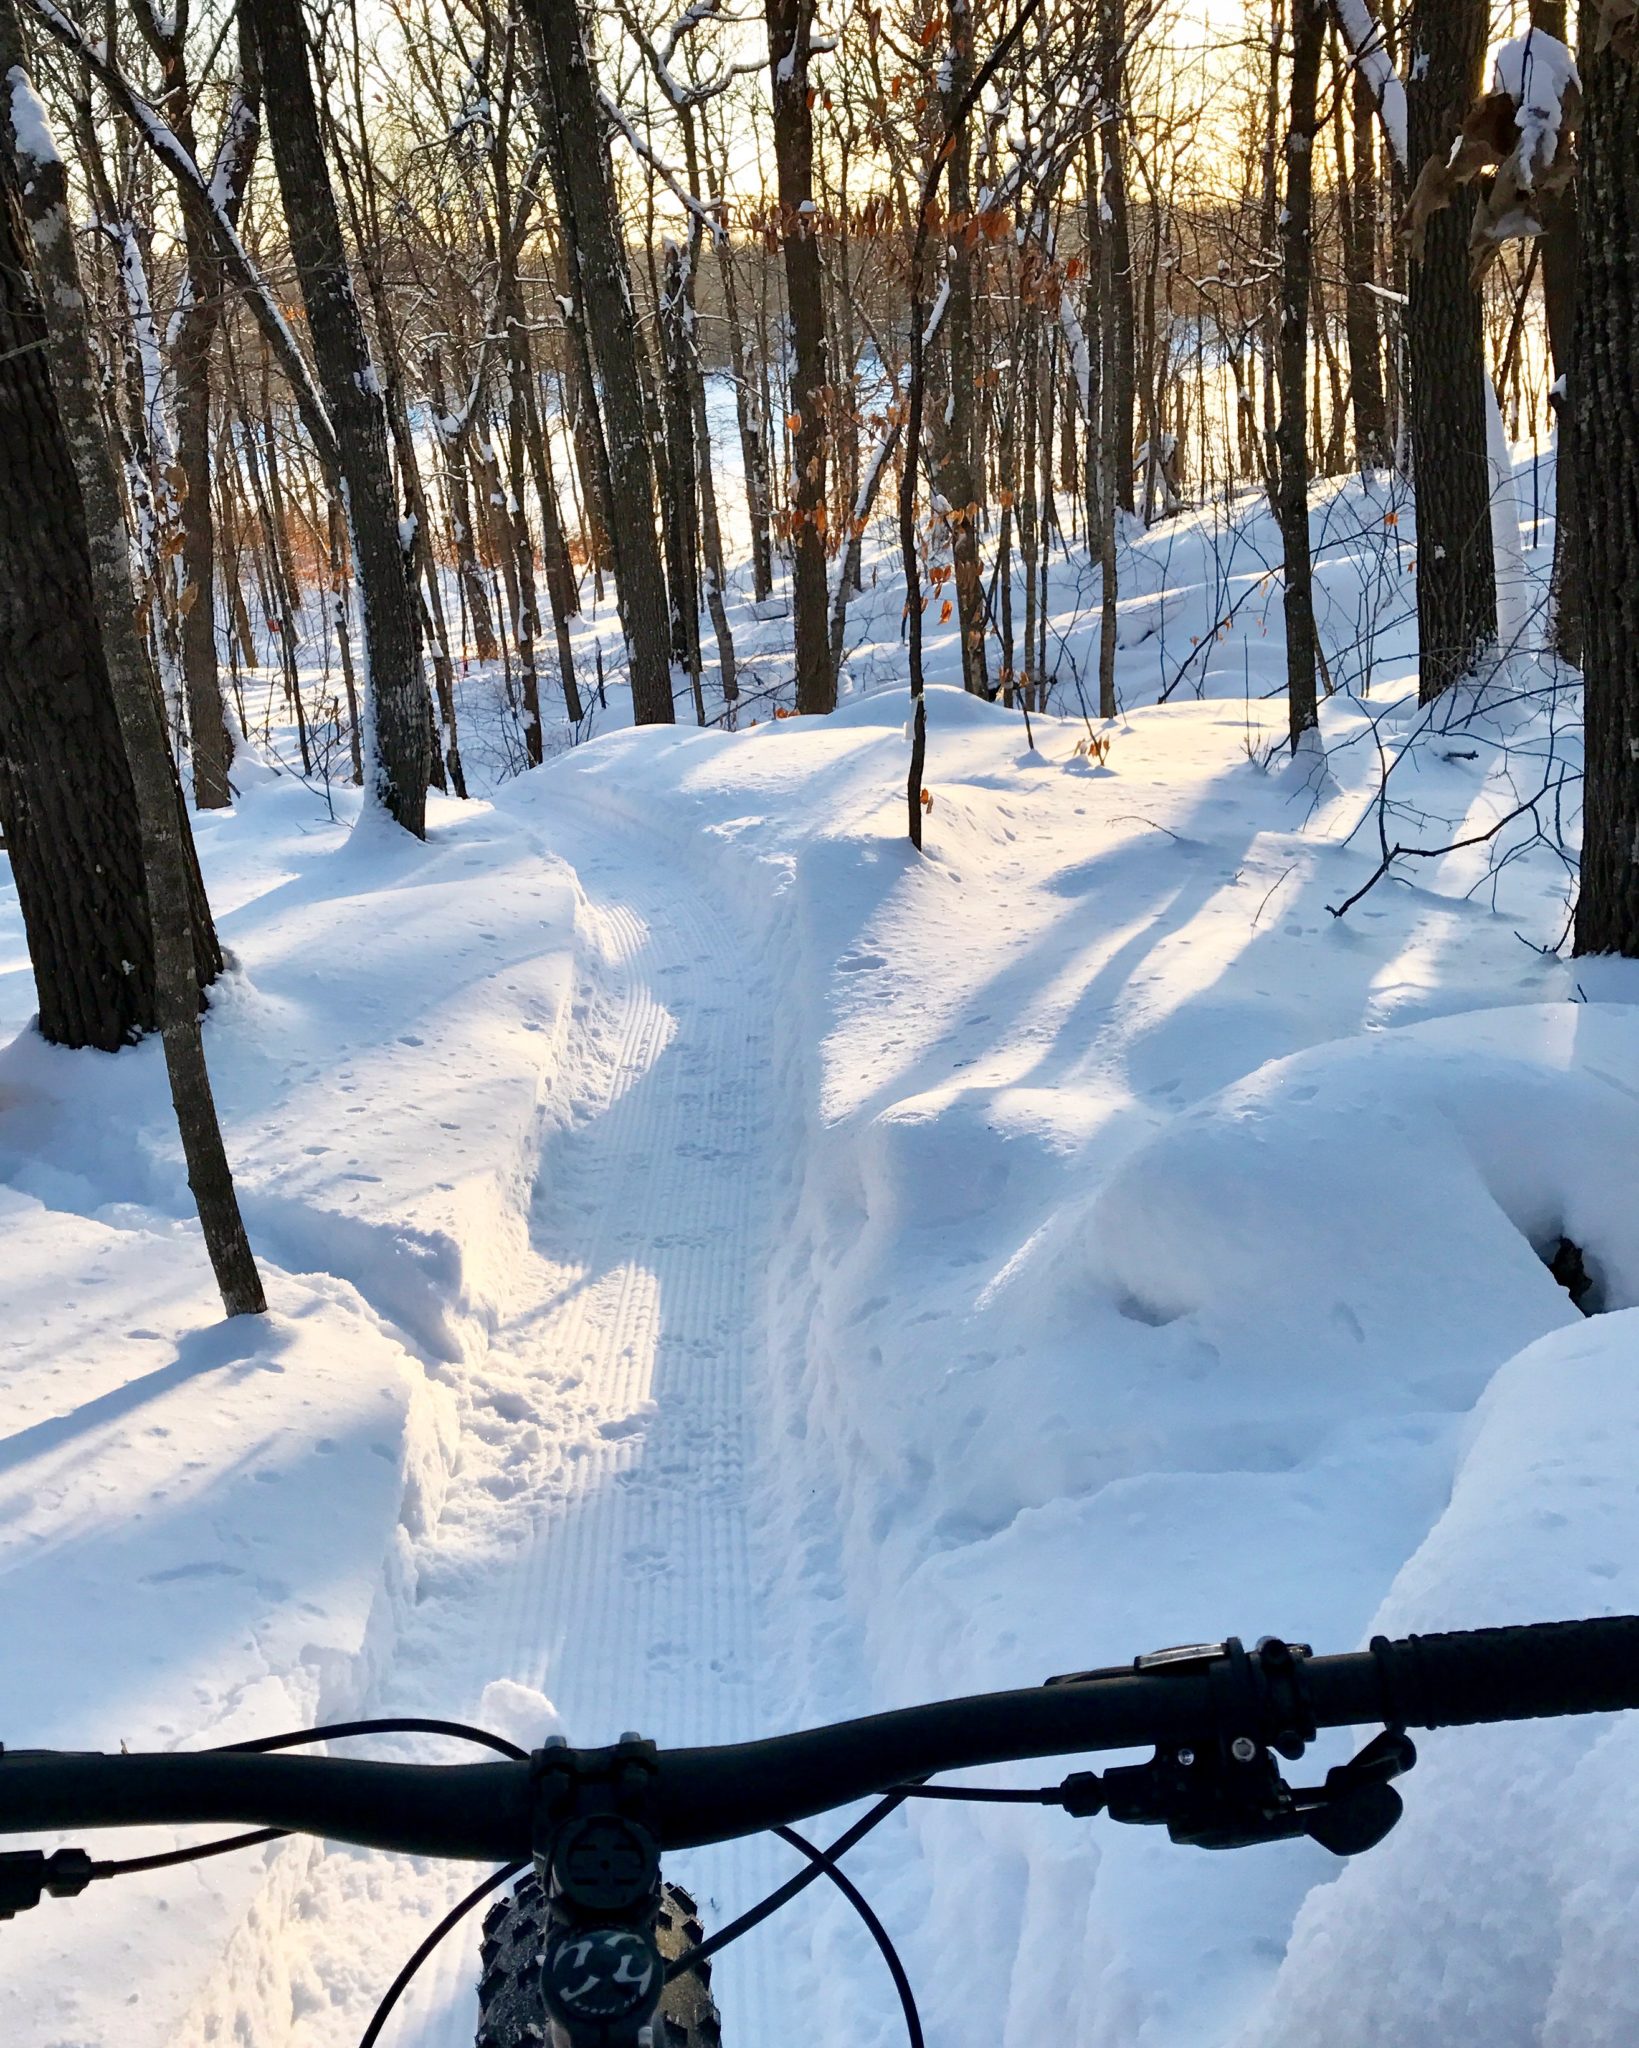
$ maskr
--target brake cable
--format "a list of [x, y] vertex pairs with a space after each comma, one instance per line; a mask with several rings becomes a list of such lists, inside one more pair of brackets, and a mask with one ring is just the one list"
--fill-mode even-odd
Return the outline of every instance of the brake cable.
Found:
[[926, 2048], [914, 1995], [908, 1975], [884, 1926], [868, 1901], [853, 1882], [837, 1865], [831, 1852], [821, 1850], [790, 1827], [778, 1826], [771, 1831], [805, 1855], [811, 1863], [831, 1879], [860, 1916], [878, 1946], [891, 1975], [900, 2000], [911, 2048]]
[[390, 1717], [338, 1723], [220, 1746], [215, 1753], [262, 1753], [368, 1734], [407, 1733], [441, 1734], [488, 1747], [515, 1761], [527, 1761], [528, 1753], [507, 1738], [462, 1722], [418, 1717]]
[[423, 1940], [399, 1972], [380, 2001], [359, 2043], [359, 2048], [373, 2048], [394, 2006], [418, 1970], [448, 1933], [481, 1901], [525, 1869], [529, 1860], [524, 1858], [503, 1866], [465, 1896]]
[[[44, 1894], [75, 1898], [92, 1882], [173, 1867], [289, 1838], [290, 1830], [267, 1828], [144, 1857], [115, 1860], [94, 1860], [81, 1850], [0, 1852], [0, 1922], [38, 1904]], [[507, 1738], [465, 1723], [418, 1717], [387, 1717], [332, 1724], [219, 1746], [205, 1754], [263, 1753], [366, 1734], [421, 1733], [444, 1735], [485, 1746], [514, 1760], [527, 1762], [527, 1753]]]
[[[725, 1927], [667, 1965], [667, 1982], [689, 1971], [759, 1925], [827, 1872], [826, 1863], [818, 1859]], [[905, 1794], [897, 1791], [884, 1797], [829, 1846], [823, 1856], [833, 1860], [840, 1857], [900, 1806]]]

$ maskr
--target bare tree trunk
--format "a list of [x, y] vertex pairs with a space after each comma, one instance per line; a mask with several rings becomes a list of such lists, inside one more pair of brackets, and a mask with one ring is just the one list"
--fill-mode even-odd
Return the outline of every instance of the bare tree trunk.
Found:
[[575, 0], [528, 0], [543, 52], [543, 112], [552, 125], [550, 160], [569, 257], [579, 279], [590, 342], [602, 373], [610, 477], [607, 506], [616, 561], [617, 595], [627, 647], [635, 718], [639, 724], [674, 721], [668, 642], [666, 588], [656, 536], [654, 483], [637, 352], [641, 346], [618, 223], [612, 177], [592, 72]]
[[826, 467], [830, 379], [813, 190], [813, 129], [809, 67], [815, 0], [765, 0], [772, 87], [774, 140], [793, 362], [791, 385], [792, 475], [790, 498], [793, 556], [793, 616], [796, 668], [796, 709], [803, 713], [828, 713], [836, 707], [836, 678], [829, 656], [826, 555]]
[[583, 716], [568, 621], [578, 610], [578, 599], [559, 511], [555, 483], [538, 400], [538, 383], [527, 326], [520, 327], [515, 337], [516, 374], [520, 380], [524, 397], [525, 431], [542, 524], [544, 569], [558, 657], [560, 683], [569, 720], [577, 725]]
[[740, 316], [732, 250], [725, 233], [716, 244], [729, 339], [751, 537], [754, 598], [761, 603], [771, 595], [773, 584], [770, 527], [770, 494], [767, 459], [766, 426], [762, 402], [762, 386], [753, 341]]
[[351, 641], [351, 624], [349, 616], [347, 561], [344, 522], [339, 505], [333, 497], [328, 506], [327, 520], [333, 613], [348, 711], [348, 733], [352, 780], [355, 786], [362, 787], [364, 778], [359, 704]]
[[[1262, 242], [1270, 257], [1279, 243], [1279, 226], [1277, 165], [1280, 103], [1279, 83], [1285, 23], [1285, 0], [1272, 0], [1269, 16], [1264, 134], [1262, 148]], [[1273, 511], [1278, 508], [1279, 451], [1278, 442], [1278, 366], [1280, 357], [1279, 308], [1275, 295], [1270, 294], [1260, 323], [1263, 333], [1261, 356], [1263, 410], [1262, 460], [1264, 485]]]
[[1098, 525], [1101, 577], [1101, 613], [1099, 655], [1100, 718], [1113, 719], [1117, 712], [1115, 677], [1118, 619], [1118, 530], [1120, 509], [1131, 509], [1131, 447], [1130, 372], [1130, 348], [1123, 342], [1123, 298], [1130, 318], [1131, 296], [1130, 255], [1124, 254], [1124, 230], [1118, 237], [1116, 195], [1122, 190], [1119, 91], [1119, 55], [1125, 20], [1125, 0], [1103, 0], [1100, 35], [1100, 75], [1113, 81], [1103, 94], [1104, 113], [1099, 126], [1101, 183], [1099, 272], [1103, 284], [1099, 319], [1100, 381], [1099, 492]]
[[426, 364], [435, 416], [435, 428], [445, 465], [445, 479], [454, 530], [457, 569], [472, 626], [475, 652], [480, 661], [493, 661], [499, 654], [482, 567], [478, 558], [478, 534], [474, 522], [467, 466], [473, 408], [465, 408], [458, 417], [448, 409], [440, 352], [435, 347], [429, 351]]
[[[945, 327], [948, 344], [949, 412], [942, 480], [947, 501], [964, 685], [971, 694], [990, 696], [985, 644], [986, 616], [978, 526], [983, 477], [974, 464], [976, 429], [972, 237], [958, 232], [949, 238]], [[970, 0], [952, 0], [949, 9], [949, 57], [944, 67], [943, 126], [949, 152], [950, 212], [959, 219], [972, 211], [971, 156], [968, 119], [959, 112], [973, 75], [973, 19]]]
[[670, 584], [674, 621], [674, 641], [680, 632], [698, 723], [705, 724], [699, 632], [696, 448], [694, 410], [688, 380], [686, 328], [689, 316], [683, 253], [676, 241], [666, 241], [665, 274], [657, 307], [665, 362], [665, 408], [675, 568]]
[[1296, 754], [1306, 733], [1318, 730], [1316, 675], [1318, 649], [1313, 605], [1308, 506], [1308, 450], [1306, 430], [1309, 304], [1313, 263], [1312, 240], [1313, 165], [1320, 63], [1327, 22], [1326, 0], [1293, 0], [1293, 49], [1285, 156], [1286, 186], [1281, 228], [1280, 396], [1278, 503], [1283, 549], [1290, 745]]
[[[0, 150], [0, 450], [0, 818], [35, 976], [40, 1034], [50, 1043], [113, 1052], [156, 1024], [154, 960], [135, 796], [91, 603], [83, 517], [43, 353], [44, 315], [29, 285], [8, 160]], [[207, 986], [221, 960], [207, 916], [197, 928], [196, 988]]]
[[[1362, 470], [1388, 467], [1391, 451], [1382, 369], [1382, 339], [1375, 286], [1378, 214], [1380, 207], [1376, 152], [1376, 115], [1370, 87], [1356, 70], [1352, 84], [1352, 173], [1346, 189], [1339, 163], [1340, 195], [1346, 191], [1348, 203], [1344, 242], [1346, 313], [1356, 464]], [[1337, 120], [1341, 130], [1342, 104], [1339, 86]]]
[[607, 505], [609, 485], [607, 449], [597, 408], [583, 303], [574, 264], [570, 263], [572, 282], [564, 315], [568, 345], [564, 358], [563, 381], [581, 496], [584, 542], [601, 600], [601, 575], [614, 573], [614, 555]]
[[1575, 462], [1582, 480], [1587, 587], [1601, 597], [1587, 608], [1584, 665], [1586, 692], [1586, 772], [1582, 888], [1576, 916], [1575, 949], [1578, 954], [1614, 952], [1639, 958], [1639, 560], [1639, 264], [1639, 63], [1613, 44], [1596, 53], [1584, 35], [1582, 260], [1571, 390]]
[[[1541, 238], [1543, 295], [1557, 394], [1551, 398], [1556, 424], [1555, 521], [1551, 592], [1553, 646], [1568, 663], [1581, 664], [1586, 606], [1580, 481], [1566, 395], [1573, 371], [1581, 228], [1580, 182], [1573, 181], [1564, 191], [1544, 203], [1545, 234]], [[1531, 0], [1532, 25], [1568, 44], [1571, 39], [1566, 0]]]
[[[155, 1007], [183, 1149], [209, 1255], [227, 1315], [264, 1312], [266, 1301], [237, 1203], [206, 1067], [200, 1022], [188, 833], [164, 728], [159, 689], [134, 611], [128, 546], [117, 472], [105, 437], [98, 405], [98, 377], [84, 314], [86, 302], [69, 215], [66, 175], [35, 101], [27, 144], [12, 131], [46, 314], [47, 348], [61, 432], [79, 489], [92, 597], [138, 814], [153, 943]], [[0, 124], [9, 126], [11, 111], [29, 90], [12, 0], [0, 0], [0, 74], [12, 88]]]
[[698, 344], [698, 318], [693, 297], [700, 241], [698, 232], [691, 234], [683, 332], [683, 371], [688, 385], [699, 496], [701, 548], [705, 575], [705, 598], [718, 650], [720, 690], [730, 711], [739, 697], [733, 637], [726, 606], [726, 574], [718, 511], [703, 369]]
[[301, 13], [277, 0], [243, 0], [260, 56], [273, 158], [316, 359], [338, 446], [361, 601], [374, 745], [374, 794], [399, 825], [424, 837], [432, 726], [411, 579], [400, 537], [388, 458], [385, 411], [349, 275], [337, 209], [323, 147]]
[[[1467, 211], [1451, 205], [1428, 219], [1422, 260], [1412, 260], [1407, 325], [1409, 348], [1409, 409], [1417, 511], [1417, 574], [1421, 702], [1431, 702], [1453, 683], [1470, 674], [1497, 631], [1497, 598], [1490, 509], [1482, 308], [1469, 279]], [[1478, 91], [1489, 24], [1487, 0], [1444, 0], [1444, 5], [1419, 8], [1407, 25], [1413, 41], [1407, 90], [1410, 165], [1449, 152], [1461, 115]]]
[[[515, 354], [510, 355], [506, 403], [508, 476], [502, 513], [511, 543], [519, 600], [515, 637], [522, 686], [526, 756], [530, 766], [539, 766], [544, 758], [537, 653], [540, 631], [540, 610], [535, 576], [533, 542], [524, 502], [526, 443], [524, 427], [524, 394], [519, 381]], [[502, 313], [512, 334], [518, 327], [515, 311]]]
[[1125, 79], [1124, 50], [1129, 0], [1105, 0], [1105, 47], [1108, 53], [1106, 94], [1108, 111], [1101, 125], [1104, 166], [1105, 207], [1110, 221], [1104, 275], [1114, 303], [1113, 350], [1107, 375], [1112, 375], [1114, 408], [1113, 430], [1117, 456], [1114, 480], [1117, 506], [1130, 513], [1135, 509], [1133, 470], [1136, 406], [1136, 319], [1123, 134]]

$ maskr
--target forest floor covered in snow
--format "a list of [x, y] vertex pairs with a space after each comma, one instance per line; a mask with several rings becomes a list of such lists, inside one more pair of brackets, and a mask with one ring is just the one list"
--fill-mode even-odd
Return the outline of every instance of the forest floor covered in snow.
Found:
[[[1430, 717], [1416, 707], [1408, 518], [1387, 485], [1352, 483], [1317, 501], [1326, 763], [1286, 761], [1275, 532], [1255, 508], [1183, 515], [1125, 549], [1121, 717], [1105, 728], [1079, 715], [1097, 581], [1066, 567], [1053, 617], [1063, 682], [1035, 719], [934, 686], [924, 853], [906, 844], [901, 589], [885, 553], [859, 606], [837, 715], [702, 731], [611, 728], [468, 805], [436, 799], [424, 847], [274, 766], [248, 767], [235, 811], [198, 820], [202, 861], [232, 963], [206, 1029], [226, 1135], [274, 1312], [219, 1321], [153, 1048], [69, 1056], [39, 1042], [14, 895], [0, 889], [0, 1285], [7, 1429], [0, 1441], [0, 1735], [10, 1746], [206, 1746], [352, 1712], [467, 1716], [516, 1736], [715, 1741], [1117, 1661], [1162, 1643], [1274, 1632], [1336, 1651], [1389, 1631], [1639, 1610], [1639, 981], [1627, 966], [1562, 959], [1578, 755], [1572, 681], [1523, 651]], [[855, 1870], [901, 1945], [937, 2048], [1272, 2048], [1288, 2042], [1574, 2048], [1639, 2039], [1629, 1937], [1639, 1862], [1639, 1728], [1596, 1719], [1430, 1736], [1391, 1841], [1344, 1867], [1308, 1843], [1211, 1858], [1139, 1832], [1010, 1808], [917, 1812], [870, 1839]], [[22, 2048], [347, 2048], [397, 1965], [471, 1874], [289, 1842], [45, 1907], [6, 1931], [0, 2029]], [[900, 2023], [881, 1963], [845, 1911], [812, 1895], [723, 1958], [727, 2041], [889, 2044]], [[404, 2048], [459, 2048], [474, 2023], [472, 1943], [451, 1942], [389, 2029]], [[786, 1872], [785, 1852], [762, 1845], [682, 1861], [718, 1922]], [[737, 629], [774, 692], [783, 626], [740, 598]], [[1338, 917], [1378, 864], [1380, 821], [1392, 845], [1476, 844], [1398, 867]], [[1584, 1253], [1589, 1318], [1547, 1269], [1562, 1238]]]

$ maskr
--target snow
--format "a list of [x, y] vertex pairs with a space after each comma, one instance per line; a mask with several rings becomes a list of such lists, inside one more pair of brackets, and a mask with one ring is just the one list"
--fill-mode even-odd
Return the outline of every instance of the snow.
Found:
[[15, 146], [20, 156], [38, 166], [61, 163], [61, 159], [52, 134], [48, 115], [26, 72], [20, 66], [14, 66], [6, 73], [10, 91], [11, 125]]
[[1504, 648], [1523, 647], [1535, 615], [1534, 594], [1520, 538], [1520, 521], [1511, 454], [1495, 388], [1488, 374], [1484, 379], [1490, 512], [1497, 593], [1499, 641]]
[[[1337, 21], [1354, 63], [1370, 87], [1378, 103], [1383, 129], [1396, 162], [1404, 169], [1409, 169], [1408, 114], [1404, 85], [1394, 71], [1380, 24], [1375, 20], [1369, 0], [1333, 0]], [[1414, 64], [1423, 62], [1419, 55]]]
[[[0, 1602], [6, 1743], [197, 1747], [348, 1712], [466, 1715], [517, 1739], [718, 1741], [1123, 1658], [1163, 1642], [1278, 1631], [1338, 1650], [1372, 1633], [1638, 1608], [1639, 980], [1621, 963], [1561, 962], [1565, 866], [1522, 818], [1494, 841], [1398, 868], [1339, 920], [1374, 865], [1383, 761], [1390, 835], [1435, 847], [1496, 824], [1540, 778], [1574, 827], [1574, 685], [1542, 657], [1517, 651], [1432, 712], [1416, 706], [1411, 506], [1374, 478], [1316, 489], [1316, 607], [1336, 692], [1321, 705], [1323, 756], [1272, 772], [1284, 728], [1277, 540], [1255, 495], [1123, 535], [1116, 721], [1077, 715], [1099, 614], [1085, 555], [1054, 556], [1048, 612], [1061, 683], [1033, 722], [957, 690], [956, 629], [929, 618], [926, 853], [905, 846], [902, 603], [891, 533], [872, 536], [851, 615], [844, 708], [828, 719], [769, 718], [790, 642], [784, 593], [755, 611], [738, 562], [730, 594], [747, 683], [741, 731], [629, 728], [611, 609], [576, 620], [577, 655], [608, 657], [597, 735], [468, 805], [432, 797], [424, 846], [287, 767], [282, 733], [236, 767], [238, 807], [195, 822], [232, 968], [205, 1025], [228, 1146], [275, 1310], [265, 1322], [219, 1322], [153, 1047], [73, 1056], [41, 1045], [14, 894], [0, 897], [0, 1299], [11, 1426], [0, 1451]], [[1325, 2014], [1340, 2041], [1568, 2047], [1633, 2038], [1634, 1731], [1599, 1720], [1430, 1735], [1391, 1841], [1342, 1869], [1311, 1843], [1209, 1858], [1139, 1832], [1024, 1809], [918, 1810], [860, 1849], [856, 1872], [901, 1944], [938, 2044], [1285, 2048]], [[385, 1981], [472, 1874], [296, 1842], [41, 1908], [9, 1930], [0, 2032], [27, 2047], [191, 2048], [226, 2039], [309, 2048], [355, 2041]], [[721, 1959], [727, 2039], [887, 2044], [899, 2025], [877, 1958], [842, 1908], [813, 1899]], [[472, 2034], [473, 1943], [450, 1942], [394, 2021], [404, 2048], [464, 2048]], [[760, 1845], [680, 1859], [717, 1925], [788, 1870], [783, 1852]], [[502, 692], [477, 669], [462, 685], [468, 765], [501, 757]], [[1546, 1267], [1562, 1236], [1583, 1249], [1601, 1314], [1585, 1320]], [[1538, 607], [1552, 545], [1514, 506], [1522, 574]], [[711, 415], [732, 476], [733, 394], [714, 382]]]
[[1516, 103], [1521, 134], [1516, 153], [1522, 169], [1522, 183], [1528, 190], [1536, 173], [1555, 161], [1568, 95], [1581, 84], [1573, 56], [1565, 44], [1541, 29], [1533, 28], [1524, 35], [1500, 46], [1494, 57], [1494, 89], [1507, 94]]

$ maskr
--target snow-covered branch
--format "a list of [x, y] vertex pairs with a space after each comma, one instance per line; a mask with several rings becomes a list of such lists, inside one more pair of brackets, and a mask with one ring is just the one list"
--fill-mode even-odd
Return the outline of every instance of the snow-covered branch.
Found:
[[605, 115], [620, 132], [636, 155], [653, 169], [680, 205], [695, 218], [716, 243], [725, 237], [725, 231], [716, 210], [695, 199], [687, 190], [676, 174], [639, 136], [612, 95], [606, 89], [599, 87], [599, 103]]
[[1396, 163], [1404, 170], [1410, 170], [1406, 90], [1390, 59], [1382, 26], [1373, 15], [1369, 0], [1332, 0], [1336, 21], [1354, 66], [1366, 82], [1377, 104], [1383, 129]]
[[227, 207], [202, 173], [191, 151], [108, 57], [103, 43], [93, 41], [51, 0], [23, 0], [36, 19], [98, 79], [117, 108], [133, 123], [144, 142], [175, 177], [184, 205], [196, 208], [219, 250], [224, 269], [244, 294], [246, 303], [264, 333], [293, 392], [305, 426], [323, 463], [333, 474], [340, 466], [335, 433], [325, 406], [288, 324], [243, 244]]

